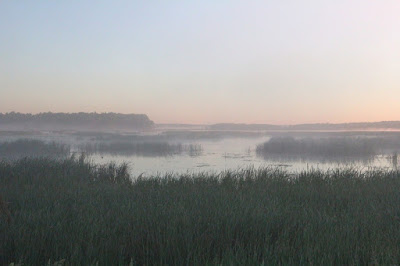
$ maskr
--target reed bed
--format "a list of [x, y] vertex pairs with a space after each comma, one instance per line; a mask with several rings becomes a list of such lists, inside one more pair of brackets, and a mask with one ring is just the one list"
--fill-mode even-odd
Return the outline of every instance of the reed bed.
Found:
[[0, 193], [11, 215], [10, 224], [0, 215], [0, 264], [19, 263], [30, 265], [42, 265], [51, 262], [61, 262], [68, 265], [128, 265], [252, 265], [267, 264], [271, 265], [304, 264], [332, 265], [387, 264], [400, 264], [400, 172], [379, 170], [371, 171], [362, 171], [355, 169], [338, 169], [327, 171], [311, 171], [294, 174], [273, 168], [256, 169], [252, 168], [222, 172], [217, 174], [209, 173], [178, 175], [169, 175], [147, 178], [128, 176], [127, 165], [95, 165], [83, 157], [73, 158], [58, 160], [40, 158], [28, 158], [11, 162], [0, 161]]
[[263, 154], [276, 154], [299, 155], [310, 155], [326, 157], [329, 156], [335, 157], [340, 156], [375, 156], [378, 152], [378, 147], [376, 143], [373, 139], [361, 138], [347, 138], [343, 137], [333, 138], [301, 138], [297, 139], [292, 137], [272, 137], [269, 141], [257, 146], [257, 152]]
[[35, 157], [65, 157], [70, 155], [70, 146], [65, 144], [53, 142], [45, 142], [40, 140], [30, 139], [17, 139], [19, 140], [12, 141], [0, 142], [0, 157], [5, 158]]
[[98, 153], [101, 154], [124, 155], [131, 156], [133, 155], [150, 157], [165, 156], [169, 156], [181, 154], [186, 153], [192, 156], [197, 156], [201, 155], [202, 151], [202, 146], [197, 144], [186, 144], [162, 142], [132, 142], [126, 141], [124, 142], [94, 142], [82, 144], [79, 148], [83, 152], [90, 154]]

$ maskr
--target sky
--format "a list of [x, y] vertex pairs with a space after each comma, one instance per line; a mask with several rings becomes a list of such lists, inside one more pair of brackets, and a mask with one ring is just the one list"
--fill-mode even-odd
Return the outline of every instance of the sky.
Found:
[[238, 1], [234, 0], [142, 1], [92, 1], [72, 0], [56, 1], [0, 0], [0, 112], [14, 111], [28, 113], [51, 112], [101, 112], [144, 113], [157, 123], [180, 123], [207, 124], [224, 122], [231, 123], [259, 123], [280, 124], [357, 122], [400, 120], [400, 0], [290, 0]]

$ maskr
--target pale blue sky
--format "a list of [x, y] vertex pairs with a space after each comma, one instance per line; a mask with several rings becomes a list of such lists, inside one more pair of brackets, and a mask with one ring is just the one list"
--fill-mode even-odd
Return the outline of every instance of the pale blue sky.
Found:
[[234, 122], [290, 124], [295, 123], [400, 120], [400, 0], [273, 1], [82, 1], [22, 1], [2, 0], [0, 6], [0, 112], [16, 111], [37, 113], [46, 111], [61, 112], [94, 111], [100, 112], [145, 113], [157, 123], [201, 123]]

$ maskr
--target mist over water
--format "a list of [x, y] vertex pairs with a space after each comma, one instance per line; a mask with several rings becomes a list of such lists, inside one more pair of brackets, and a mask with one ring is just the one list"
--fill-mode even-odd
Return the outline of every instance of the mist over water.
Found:
[[209, 172], [216, 173], [252, 167], [256, 168], [269, 167], [282, 169], [292, 172], [297, 172], [314, 169], [324, 170], [338, 168], [354, 168], [365, 170], [376, 168], [387, 169], [397, 169], [397, 154], [400, 149], [400, 133], [386, 134], [378, 132], [355, 133], [349, 132], [308, 132], [286, 133], [252, 131], [240, 132], [197, 130], [166, 130], [153, 133], [130, 134], [108, 133], [64, 133], [44, 132], [28, 133], [24, 135], [12, 134], [1, 134], [0, 139], [0, 156], [4, 158], [19, 158], [27, 156], [54, 156], [57, 152], [61, 156], [86, 154], [93, 162], [103, 164], [112, 162], [129, 164], [129, 170], [133, 178], [139, 176], [150, 177], [155, 175]]
[[94, 155], [93, 159], [98, 162], [104, 163], [108, 161], [126, 162], [130, 163], [133, 176], [142, 174], [149, 176], [157, 174], [176, 173], [217, 172], [252, 167], [258, 168], [263, 167], [278, 167], [293, 172], [297, 172], [311, 169], [311, 168], [324, 170], [336, 168], [353, 167], [361, 169], [380, 168], [392, 169], [394, 166], [391, 160], [391, 154], [384, 153], [367, 156], [362, 155], [325, 157], [316, 155], [306, 154], [299, 156], [293, 156], [289, 154], [275, 155], [259, 155], [256, 150], [257, 145], [264, 142], [269, 141], [270, 137], [261, 137], [259, 138], [229, 138], [215, 141], [205, 140], [198, 141], [197, 144], [202, 146], [203, 151], [200, 155], [192, 156], [185, 154], [174, 154], [162, 157], [125, 156], [123, 155]]

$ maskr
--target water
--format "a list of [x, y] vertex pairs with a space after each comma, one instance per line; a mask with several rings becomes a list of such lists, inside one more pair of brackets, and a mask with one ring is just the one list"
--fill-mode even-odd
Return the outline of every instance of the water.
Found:
[[[397, 167], [397, 158], [390, 157], [390, 154], [383, 154], [370, 158], [342, 158], [338, 161], [331, 158], [294, 158], [276, 157], [269, 156], [265, 158], [256, 155], [256, 146], [269, 140], [271, 138], [267, 135], [263, 135], [256, 137], [238, 137], [198, 138], [192, 138], [193, 134], [188, 134], [189, 138], [184, 139], [176, 138], [167, 139], [167, 143], [195, 144], [201, 145], [202, 151], [199, 155], [193, 156], [186, 152], [167, 156], [148, 156], [126, 155], [96, 154], [90, 155], [91, 160], [96, 163], [107, 163], [111, 161], [119, 163], [126, 162], [130, 165], [131, 173], [133, 177], [141, 175], [143, 176], [162, 175], [166, 173], [176, 173], [219, 172], [227, 170], [232, 170], [249, 167], [278, 167], [292, 172], [296, 172], [304, 170], [317, 169], [325, 170], [340, 167], [356, 167], [362, 169], [368, 169], [376, 167], [390, 169]], [[94, 136], [78, 136], [71, 134], [56, 134], [44, 132], [29, 135], [28, 137], [48, 141], [53, 141], [65, 143], [70, 145], [74, 151], [79, 151], [78, 146], [92, 140], [99, 141]], [[8, 135], [6, 136], [0, 136], [0, 142], [5, 140], [10, 141], [20, 138], [27, 138], [27, 135], [21, 136]]]
[[163, 157], [154, 157], [132, 156], [97, 154], [91, 156], [94, 162], [105, 163], [112, 161], [119, 163], [122, 162], [128, 162], [133, 176], [141, 175], [146, 176], [168, 173], [185, 173], [208, 172], [218, 172], [226, 170], [232, 170], [249, 167], [277, 167], [285, 169], [291, 172], [296, 172], [304, 170], [310, 170], [311, 168], [325, 170], [340, 167], [355, 167], [364, 169], [377, 168], [393, 169], [393, 163], [392, 158], [388, 155], [380, 155], [375, 157], [370, 160], [364, 160], [356, 158], [343, 159], [339, 162], [326, 159], [315, 160], [315, 159], [300, 158], [294, 159], [290, 158], [274, 158], [266, 159], [257, 155], [255, 150], [257, 145], [269, 140], [269, 137], [261, 137], [259, 138], [233, 138], [218, 140], [206, 140], [196, 141], [196, 144], [200, 144], [204, 150], [199, 156], [191, 156], [187, 154], [182, 154]]

